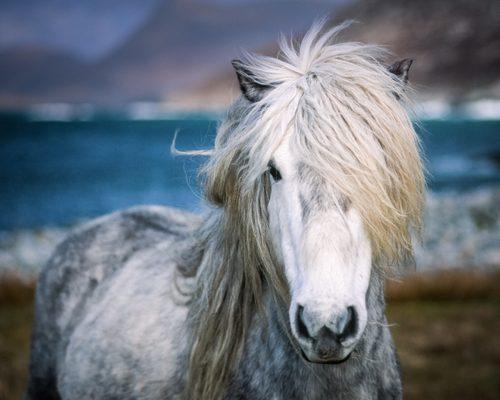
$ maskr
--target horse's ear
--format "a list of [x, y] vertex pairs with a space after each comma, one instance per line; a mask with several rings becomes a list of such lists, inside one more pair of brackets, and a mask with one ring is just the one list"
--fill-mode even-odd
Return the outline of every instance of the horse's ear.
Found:
[[408, 82], [409, 74], [409, 70], [414, 60], [410, 59], [404, 59], [394, 63], [388, 67], [388, 71], [392, 73], [400, 79], [403, 83], [407, 83]]
[[262, 84], [257, 82], [254, 78], [252, 73], [245, 65], [242, 61], [236, 59], [231, 61], [231, 63], [235, 70], [238, 80], [242, 94], [246, 98], [251, 102], [256, 102], [262, 99], [266, 91], [270, 89], [272, 86]]

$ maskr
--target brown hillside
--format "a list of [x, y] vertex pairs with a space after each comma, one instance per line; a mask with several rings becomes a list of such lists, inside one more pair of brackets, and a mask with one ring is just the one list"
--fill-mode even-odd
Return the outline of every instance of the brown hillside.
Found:
[[[358, 2], [341, 10], [332, 21], [332, 25], [347, 20], [354, 20], [353, 25], [342, 34], [342, 39], [380, 44], [388, 48], [396, 58], [414, 58], [415, 62], [411, 72], [411, 80], [419, 95], [424, 98], [439, 97], [454, 101], [468, 100], [483, 97], [500, 97], [500, 2], [493, 0], [485, 0], [474, 2], [466, 0], [367, 0]], [[175, 93], [171, 98], [173, 102], [189, 104], [219, 103], [224, 106], [230, 98], [226, 91], [231, 88], [233, 95], [236, 90], [234, 73], [227, 67], [202, 84], [194, 85], [187, 90]], [[276, 54], [276, 46], [270, 45], [263, 52]]]

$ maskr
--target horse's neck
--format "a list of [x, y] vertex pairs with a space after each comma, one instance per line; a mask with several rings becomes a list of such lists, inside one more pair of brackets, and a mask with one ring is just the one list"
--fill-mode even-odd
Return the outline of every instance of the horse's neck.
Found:
[[[246, 398], [246, 394], [260, 392], [253, 398], [299, 398], [320, 399], [332, 393], [346, 393], [341, 399], [362, 398], [375, 398], [372, 393], [383, 380], [398, 382], [397, 363], [389, 332], [385, 322], [383, 279], [375, 268], [372, 272], [366, 298], [369, 321], [362, 338], [356, 347], [356, 353], [348, 362], [338, 365], [326, 365], [312, 364], [303, 360], [299, 352], [292, 344], [287, 307], [278, 309], [269, 289], [264, 290], [266, 311], [265, 315], [255, 312], [244, 346], [242, 358], [237, 366], [230, 384], [227, 398]], [[198, 302], [204, 298], [199, 298], [194, 301], [195, 307], [191, 311], [191, 321], [197, 321], [196, 314], [200, 308]], [[212, 251], [220, 247], [211, 241]], [[213, 260], [218, 257], [213, 252], [209, 258]], [[208, 277], [198, 274], [198, 279]], [[214, 267], [210, 263], [204, 267]], [[370, 380], [365, 378], [370, 374]]]
[[[252, 376], [252, 381], [263, 388], [270, 382], [282, 384], [286, 381], [286, 388], [279, 389], [289, 391], [290, 399], [302, 392], [306, 398], [322, 398], [325, 392], [346, 392], [358, 391], [350, 394], [355, 398], [362, 398], [366, 387], [356, 388], [355, 382], [360, 380], [367, 372], [369, 365], [365, 360], [374, 356], [373, 351], [375, 341], [388, 334], [385, 322], [383, 284], [378, 274], [374, 272], [370, 282], [370, 286], [367, 295], [367, 304], [370, 321], [364, 335], [357, 348], [357, 353], [354, 359], [345, 364], [334, 366], [312, 364], [303, 360], [298, 350], [292, 345], [290, 337], [288, 317], [286, 310], [278, 310], [268, 291], [266, 300], [267, 308], [266, 316], [255, 315], [251, 331], [247, 339], [243, 359], [235, 376], [234, 389], [244, 384], [244, 377]], [[241, 387], [242, 391], [256, 388]], [[379, 348], [378, 352], [386, 350]]]

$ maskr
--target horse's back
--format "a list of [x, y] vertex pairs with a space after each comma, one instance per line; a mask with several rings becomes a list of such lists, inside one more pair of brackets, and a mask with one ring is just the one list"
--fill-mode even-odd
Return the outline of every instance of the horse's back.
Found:
[[[189, 241], [200, 220], [196, 215], [174, 209], [156, 206], [141, 206], [104, 216], [88, 223], [72, 232], [56, 249], [49, 261], [40, 274], [37, 290], [30, 367], [30, 378], [27, 395], [31, 399], [58, 399], [61, 382], [76, 379], [78, 375], [67, 375], [68, 361], [81, 364], [71, 366], [73, 370], [84, 370], [85, 364], [91, 362], [91, 353], [104, 350], [92, 347], [92, 339], [101, 342], [111, 341], [110, 346], [119, 342], [120, 333], [124, 333], [121, 346], [127, 347], [135, 344], [129, 342], [142, 340], [140, 331], [132, 332], [135, 328], [144, 327], [156, 323], [146, 311], [159, 312], [161, 302], [164, 310], [169, 310], [172, 318], [182, 318], [177, 309], [174, 300], [170, 299], [174, 266], [181, 250]], [[136, 318], [143, 318], [140, 324], [128, 323]], [[86, 366], [97, 369], [98, 365]]]

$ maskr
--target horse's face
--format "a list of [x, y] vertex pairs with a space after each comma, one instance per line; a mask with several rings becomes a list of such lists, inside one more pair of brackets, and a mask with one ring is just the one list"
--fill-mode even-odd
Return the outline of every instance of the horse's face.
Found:
[[269, 171], [272, 187], [268, 208], [271, 233], [276, 255], [283, 266], [289, 285], [291, 296], [289, 315], [291, 329], [305, 356], [310, 362], [339, 362], [349, 357], [363, 332], [367, 323], [366, 294], [368, 288], [371, 268], [371, 246], [358, 211], [350, 206], [348, 199], [343, 198], [324, 182], [320, 175], [307, 167], [294, 153], [288, 141], [284, 141], [274, 154], [269, 166]]

